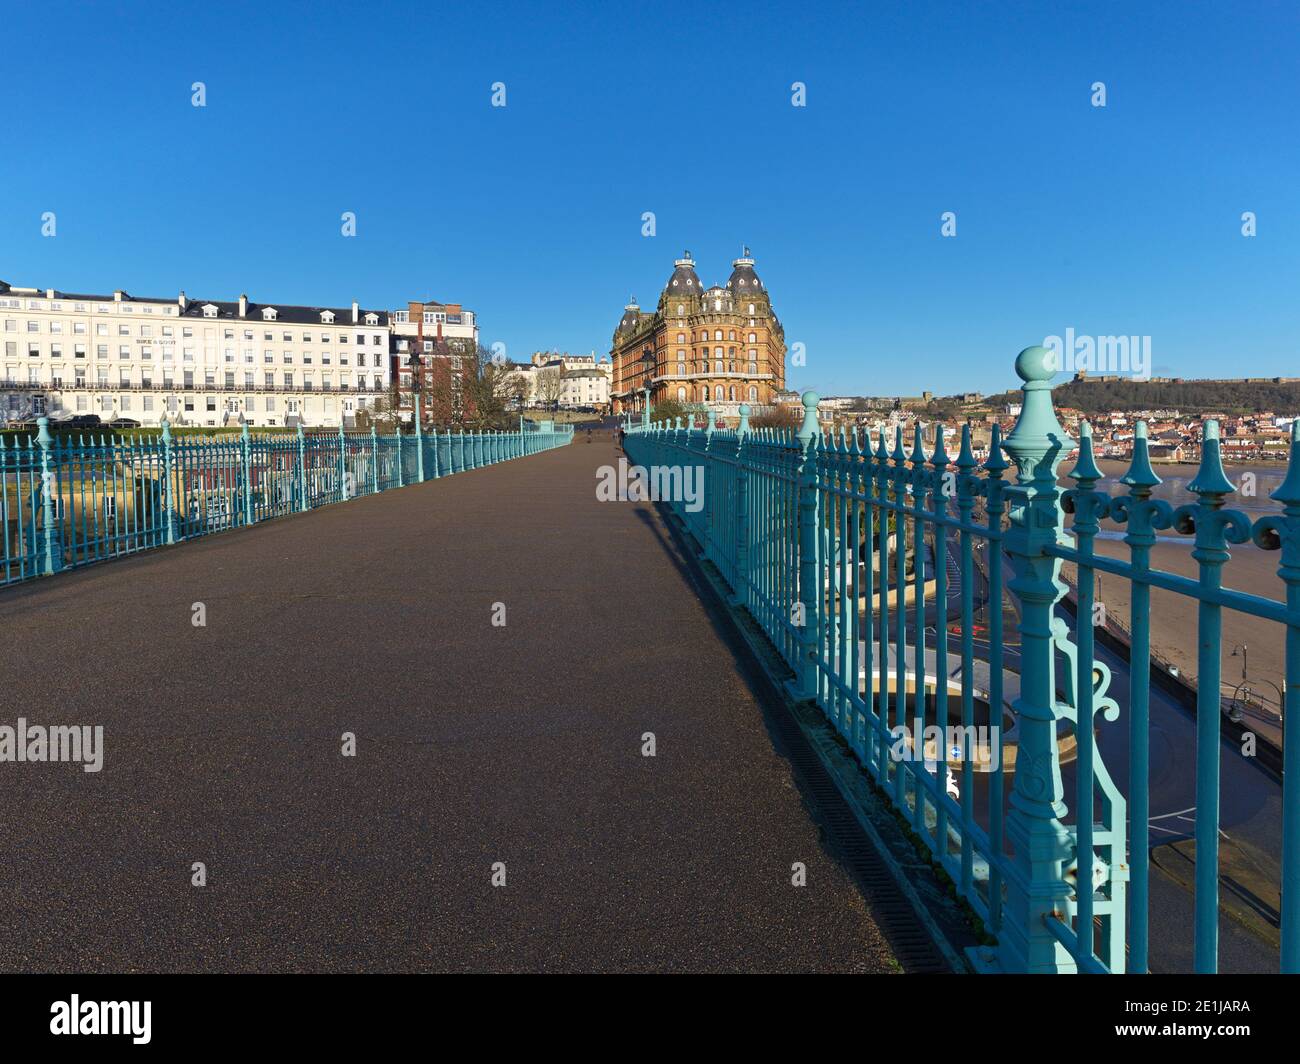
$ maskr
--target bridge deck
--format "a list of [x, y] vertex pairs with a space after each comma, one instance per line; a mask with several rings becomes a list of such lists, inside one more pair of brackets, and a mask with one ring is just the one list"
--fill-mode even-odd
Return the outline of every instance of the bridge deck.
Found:
[[[596, 501], [594, 466], [616, 460], [610, 443], [578, 441], [568, 448], [18, 587], [0, 594], [0, 645], [5, 646], [0, 724], [103, 724], [106, 754], [99, 774], [70, 765], [0, 763], [0, 970], [891, 970], [890, 949], [849, 876], [819, 842], [819, 832], [732, 653], [720, 639], [649, 506]], [[357, 757], [340, 756], [342, 732], [359, 737]], [[807, 887], [790, 886], [794, 861], [807, 863]], [[207, 886], [190, 885], [194, 861], [206, 863]], [[495, 861], [506, 862], [506, 887], [489, 884]], [[657, 757], [640, 754], [645, 731], [656, 733]], [[206, 605], [206, 628], [191, 625], [193, 603]], [[506, 627], [490, 624], [495, 602], [506, 605]]]

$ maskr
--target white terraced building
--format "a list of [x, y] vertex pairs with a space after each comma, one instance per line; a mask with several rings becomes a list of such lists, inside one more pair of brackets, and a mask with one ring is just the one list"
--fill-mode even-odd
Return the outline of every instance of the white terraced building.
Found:
[[241, 416], [252, 426], [336, 426], [350, 424], [356, 412], [388, 394], [390, 385], [389, 316], [386, 311], [340, 308], [251, 303], [245, 295], [234, 301], [214, 301], [136, 297], [120, 290], [107, 295], [65, 293], [51, 289], [20, 288], [0, 281], [0, 337], [4, 347], [0, 373], [0, 423], [46, 415], [53, 421], [93, 414], [105, 423], [122, 418], [155, 427], [165, 415], [174, 426], [219, 426], [237, 423]]

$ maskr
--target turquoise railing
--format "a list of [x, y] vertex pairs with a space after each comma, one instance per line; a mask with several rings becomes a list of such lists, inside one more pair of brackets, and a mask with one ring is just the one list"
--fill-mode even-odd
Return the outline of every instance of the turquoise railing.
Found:
[[0, 586], [83, 565], [532, 454], [571, 442], [572, 426], [543, 431], [523, 427], [515, 432], [434, 432], [395, 436], [343, 431], [254, 435], [247, 429], [215, 438], [174, 437], [167, 422], [155, 436], [52, 436], [46, 418], [40, 418], [36, 435], [17, 443], [0, 438], [0, 525], [3, 531]]
[[[703, 497], [665, 499], [732, 593], [732, 604], [750, 613], [789, 666], [791, 695], [818, 705], [880, 791], [893, 803], [997, 943], [971, 951], [976, 969], [1015, 972], [1144, 972], [1149, 970], [1150, 588], [1166, 589], [1196, 602], [1198, 617], [1195, 774], [1194, 968], [1208, 974], [1218, 967], [1221, 612], [1227, 609], [1275, 622], [1285, 647], [1284, 721], [1300, 701], [1300, 419], [1292, 425], [1289, 472], [1272, 495], [1280, 510], [1256, 519], [1224, 505], [1234, 487], [1222, 468], [1218, 425], [1205, 423], [1199, 473], [1187, 487], [1196, 500], [1176, 508], [1151, 496], [1159, 481], [1149, 462], [1146, 426], [1139, 423], [1123, 496], [1101, 493], [1089, 427], [1073, 441], [1057, 420], [1051, 397], [1052, 354], [1035, 346], [1016, 358], [1023, 394], [1022, 413], [1005, 441], [995, 424], [987, 460], [977, 464], [966, 425], [955, 457], [948, 455], [941, 430], [928, 456], [918, 428], [909, 454], [899, 429], [892, 440], [820, 432], [815, 394], [805, 393], [799, 432], [750, 428], [744, 405], [737, 429], [627, 420], [626, 454], [656, 482], [655, 467], [702, 472]], [[1117, 787], [1097, 746], [1093, 723], [1121, 716], [1108, 667], [1095, 657], [1092, 618], [1098, 572], [1132, 581], [1127, 697], [1128, 737], [1125, 791]], [[1279, 964], [1282, 972], [1300, 972], [1300, 728], [1283, 728]], [[1220, 577], [1232, 543], [1280, 552], [1284, 601], [1224, 589]], [[1189, 579], [1149, 565], [1157, 529], [1191, 538], [1199, 579]], [[1125, 527], [1127, 562], [1093, 553], [1103, 517]], [[1063, 560], [1077, 565], [1075, 625], [1061, 611]], [[1004, 645], [1004, 589], [1020, 639], [1018, 653]], [[1060, 770], [1065, 745], [1073, 755], [1074, 787], [1067, 795]], [[985, 605], [988, 633], [975, 653], [976, 602]], [[1058, 483], [1058, 466], [1078, 444], [1068, 489]], [[956, 645], [936, 635], [957, 617]], [[940, 741], [926, 746], [930, 726]]]

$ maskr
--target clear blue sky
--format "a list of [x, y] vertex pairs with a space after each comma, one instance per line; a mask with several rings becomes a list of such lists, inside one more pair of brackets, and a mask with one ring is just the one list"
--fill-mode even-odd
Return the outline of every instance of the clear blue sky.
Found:
[[[684, 246], [693, 250], [704, 283], [723, 282], [742, 243], [750, 244], [790, 340], [805, 343], [809, 362], [789, 382], [827, 394], [989, 391], [1013, 384], [1012, 361], [1019, 348], [1061, 332], [1151, 335], [1155, 373], [1187, 376], [1300, 374], [1300, 7], [1293, 3], [739, 3], [264, 5], [25, 4], [6, 9], [0, 85], [7, 126], [0, 155], [0, 279], [43, 287], [229, 298], [394, 307], [413, 297], [458, 301], [479, 312], [485, 342], [504, 341], [512, 358], [544, 347], [603, 353], [629, 293], [652, 306]], [[358, 237], [340, 237], [341, 213], [357, 212]], [[957, 212], [957, 237], [940, 237], [941, 212]], [[1242, 238], [1240, 215], [1257, 212], [1259, 236]], [[57, 212], [57, 237], [39, 235], [43, 211]], [[1090, 106], [1092, 82], [1106, 82], [1107, 108]], [[207, 107], [191, 107], [192, 82], [207, 83]], [[807, 83], [807, 107], [791, 107], [792, 82]], [[495, 81], [507, 84], [507, 107], [489, 106]], [[642, 212], [656, 212], [657, 236], [641, 236]]]

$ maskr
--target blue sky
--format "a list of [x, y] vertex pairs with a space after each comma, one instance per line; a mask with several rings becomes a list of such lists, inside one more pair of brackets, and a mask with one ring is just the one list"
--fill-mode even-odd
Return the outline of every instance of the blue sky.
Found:
[[[1155, 373], [1181, 376], [1300, 375], [1300, 62], [1300, 6], [1281, 3], [628, 4], [26, 5], [7, 10], [0, 82], [8, 125], [0, 158], [0, 279], [39, 287], [191, 296], [392, 307], [419, 297], [461, 302], [479, 313], [483, 338], [519, 359], [542, 347], [603, 353], [629, 294], [652, 306], [683, 247], [692, 249], [704, 283], [723, 282], [742, 244], [750, 245], [788, 337], [805, 345], [808, 366], [789, 371], [790, 385], [829, 394], [991, 391], [1012, 385], [1015, 352], [1049, 334], [1151, 335]], [[356, 211], [357, 237], [340, 236], [341, 212]], [[1258, 237], [1241, 236], [1242, 211], [1257, 213]], [[942, 212], [957, 213], [957, 237], [940, 236]], [[807, 107], [791, 107], [792, 82], [807, 84]], [[1107, 107], [1090, 106], [1092, 82], [1106, 83]], [[207, 107], [191, 107], [192, 82], [206, 83]], [[41, 236], [42, 212], [56, 212], [57, 237]], [[657, 236], [641, 236], [642, 212], [656, 213]], [[506, 83], [507, 107], [489, 105], [496, 81]]]

